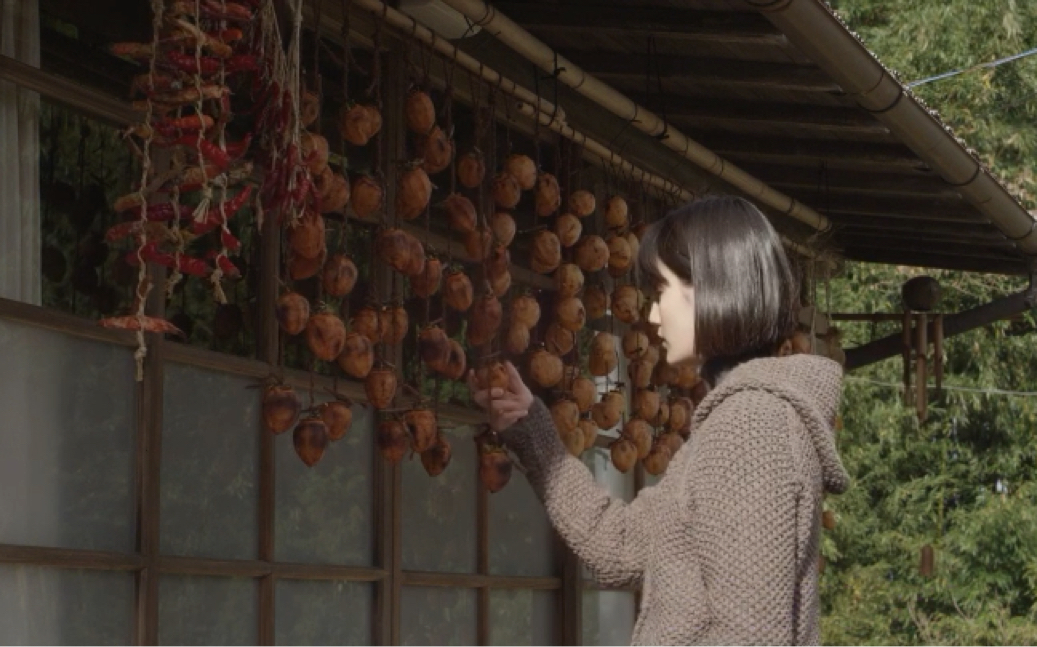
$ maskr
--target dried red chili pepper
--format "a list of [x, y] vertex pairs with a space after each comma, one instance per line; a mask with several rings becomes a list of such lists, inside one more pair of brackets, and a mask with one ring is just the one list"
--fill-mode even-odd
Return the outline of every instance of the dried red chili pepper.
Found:
[[214, 164], [221, 170], [225, 169], [229, 164], [231, 160], [227, 152], [219, 148], [218, 146], [198, 135], [190, 135], [179, 138], [173, 144], [185, 146], [192, 150], [200, 151], [201, 155]]
[[249, 149], [253, 136], [250, 132], [242, 139], [236, 142], [227, 143], [226, 148], [227, 155], [232, 159], [237, 159], [243, 156]]
[[133, 267], [139, 264], [138, 256], [148, 262], [171, 268], [177, 267], [182, 273], [198, 277], [203, 277], [209, 275], [210, 269], [205, 261], [182, 254], [176, 255], [170, 253], [158, 251], [157, 242], [149, 242], [136, 251], [129, 252], [126, 257], [127, 262]]
[[242, 4], [234, 2], [222, 2], [218, 3], [211, 0], [203, 0], [202, 5], [205, 14], [209, 17], [222, 20], [250, 22], [253, 18], [253, 12], [246, 6]]
[[190, 228], [192, 232], [197, 235], [203, 235], [222, 225], [224, 216], [229, 220], [243, 207], [251, 195], [252, 189], [252, 185], [246, 185], [237, 195], [223, 203], [222, 213], [219, 204], [209, 208], [203, 221], [199, 222], [195, 221], [191, 223]]
[[199, 58], [174, 50], [167, 52], [162, 63], [180, 71], [192, 74], [201, 74], [207, 76], [219, 73], [222, 61], [216, 58], [203, 56]]
[[240, 272], [236, 265], [225, 255], [215, 251], [211, 251], [207, 254], [207, 258], [215, 261], [217, 265], [226, 277], [235, 279], [240, 277]]
[[252, 55], [235, 55], [228, 58], [225, 67], [225, 73], [233, 73], [249, 71], [258, 71], [258, 60], [256, 56]]
[[241, 246], [240, 240], [227, 230], [221, 230], [221, 242], [224, 248], [232, 252], [236, 252], [240, 250]]
[[[176, 212], [178, 206], [181, 218], [187, 218], [191, 216], [193, 212], [193, 208], [187, 205], [175, 205], [166, 201], [165, 203], [149, 204], [147, 209], [146, 220], [150, 222], [159, 222], [168, 221], [176, 219]], [[139, 219], [141, 211], [140, 205], [129, 208], [128, 213], [132, 214]]]

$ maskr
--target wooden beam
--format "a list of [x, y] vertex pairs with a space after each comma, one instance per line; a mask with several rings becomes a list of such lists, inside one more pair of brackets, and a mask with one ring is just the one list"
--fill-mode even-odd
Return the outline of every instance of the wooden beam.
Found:
[[410, 587], [481, 588], [523, 590], [556, 590], [562, 587], [562, 579], [554, 577], [534, 577], [506, 576], [465, 573], [410, 571], [403, 571], [402, 575], [403, 585]]
[[181, 556], [160, 556], [157, 562], [159, 572], [185, 575], [223, 576], [261, 578], [277, 578], [303, 580], [342, 580], [358, 582], [378, 582], [384, 579], [387, 574], [385, 570], [377, 568], [322, 564], [274, 563], [267, 560], [234, 560]]
[[922, 169], [928, 167], [908, 148], [900, 144], [890, 144], [831, 140], [735, 135], [704, 131], [692, 131], [685, 134], [723, 157], [767, 161], [794, 162], [815, 165], [822, 161], [835, 168], [862, 165], [882, 168], [895, 167]]
[[828, 318], [833, 321], [873, 322], [896, 321], [903, 321], [904, 313], [829, 313]]
[[0, 55], [0, 79], [8, 80], [22, 87], [39, 93], [47, 99], [85, 113], [96, 119], [119, 126], [127, 125], [140, 120], [142, 114], [132, 109], [128, 102], [120, 101], [103, 92], [38, 69], [4, 55]]
[[654, 35], [661, 38], [728, 43], [785, 43], [785, 36], [760, 14], [719, 11], [682, 11], [671, 7], [645, 6], [631, 7], [599, 5], [585, 7], [573, 6], [569, 3], [523, 2], [504, 1], [493, 3], [494, 8], [528, 30], [541, 33], [557, 33], [568, 35], [582, 31], [591, 31], [597, 34], [620, 34], [629, 36]]
[[944, 252], [961, 253], [965, 255], [1010, 254], [1015, 253], [1015, 244], [1006, 239], [996, 240], [969, 239], [951, 234], [932, 234], [925, 236], [896, 235], [874, 231], [864, 232], [840, 232], [837, 236], [837, 241], [844, 240], [856, 247], [870, 247], [894, 250], [898, 249], [911, 251], [920, 249], [937, 248]]
[[[274, 311], [280, 288], [281, 227], [277, 218], [269, 217], [264, 220], [258, 251], [258, 266], [260, 270], [259, 288], [254, 323], [256, 333], [257, 359], [272, 368], [280, 364], [280, 331], [277, 322], [271, 315]], [[270, 563], [275, 560], [276, 516], [275, 512], [276, 492], [276, 461], [273, 435], [261, 421], [255, 430], [258, 435], [259, 461], [257, 512], [257, 557]], [[271, 574], [259, 578], [258, 642], [262, 645], [274, 645], [276, 635], [275, 618], [276, 580]]]
[[639, 90], [643, 91], [645, 78], [650, 71], [653, 78], [657, 75], [665, 79], [675, 79], [702, 84], [732, 85], [812, 92], [837, 92], [841, 88], [816, 67], [790, 64], [743, 61], [734, 59], [715, 59], [671, 55], [651, 57], [641, 54], [608, 51], [576, 52], [565, 51], [565, 55], [590, 74], [605, 80], [631, 80], [636, 83]]
[[872, 249], [887, 252], [899, 252], [908, 257], [913, 253], [932, 254], [937, 254], [965, 259], [970, 258], [992, 260], [1010, 260], [1016, 253], [1012, 250], [986, 246], [967, 242], [939, 242], [915, 241], [885, 237], [875, 237], [857, 236], [847, 241], [845, 247], [853, 249]]
[[686, 121], [695, 123], [744, 124], [799, 127], [834, 132], [852, 132], [889, 133], [888, 128], [866, 111], [856, 108], [821, 106], [810, 104], [703, 98], [680, 95], [666, 97], [664, 101], [654, 99], [646, 102], [646, 107], [658, 114], [663, 114], [676, 122]]
[[1022, 257], [1014, 258], [1008, 255], [964, 256], [931, 246], [923, 251], [917, 248], [906, 250], [901, 249], [873, 248], [855, 246], [852, 242], [842, 247], [842, 254], [846, 259], [864, 262], [917, 267], [1012, 275], [1021, 275], [1026, 273], [1026, 265]]
[[[1034, 307], [1034, 296], [1027, 291], [1022, 291], [993, 301], [978, 307], [952, 315], [945, 315], [943, 319], [943, 330], [945, 339], [989, 324], [997, 321], [1015, 316]], [[892, 335], [846, 351], [846, 370], [850, 371], [901, 354], [902, 334], [898, 332]]]
[[932, 197], [915, 198], [906, 196], [890, 197], [869, 195], [865, 196], [850, 196], [842, 194], [827, 194], [801, 190], [789, 194], [825, 214], [844, 214], [885, 217], [893, 217], [899, 214], [904, 217], [941, 221], [966, 222], [974, 224], [986, 223], [986, 219], [969, 204], [960, 199], [943, 199]]
[[999, 242], [1007, 240], [1004, 234], [990, 225], [957, 223], [949, 223], [915, 222], [908, 219], [899, 220], [863, 218], [851, 219], [833, 218], [837, 238], [847, 239], [859, 235], [864, 236], [890, 234], [899, 234], [903, 237], [915, 236], [920, 239], [938, 238], [942, 237], [951, 240], [960, 240], [974, 242]]
[[908, 173], [861, 172], [834, 168], [827, 168], [823, 181], [818, 167], [795, 167], [784, 164], [749, 163], [742, 166], [744, 170], [772, 186], [789, 190], [801, 189], [817, 191], [823, 183], [829, 193], [863, 195], [920, 196], [954, 198], [961, 197], [958, 189], [938, 176]]
[[[863, 226], [871, 225], [877, 228], [881, 228], [887, 223], [928, 223], [934, 226], [967, 226], [988, 225], [987, 221], [975, 218], [971, 216], [952, 212], [945, 213], [923, 208], [916, 212], [912, 212], [906, 209], [899, 209], [885, 213], [877, 213], [872, 210], [865, 213], [859, 213], [848, 207], [844, 210], [832, 211], [832, 222], [846, 222]], [[822, 204], [814, 203], [811, 205], [823, 212], [827, 212]]]
[[143, 567], [144, 561], [140, 555], [105, 551], [4, 544], [0, 544], [0, 563], [28, 565], [72, 569], [89, 569], [123, 571], [138, 571]]

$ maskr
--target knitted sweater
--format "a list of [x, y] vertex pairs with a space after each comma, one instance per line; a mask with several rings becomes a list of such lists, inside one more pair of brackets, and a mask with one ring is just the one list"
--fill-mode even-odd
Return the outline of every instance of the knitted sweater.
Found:
[[815, 644], [819, 642], [818, 589], [819, 534], [823, 492], [842, 493], [850, 482], [836, 451], [832, 425], [840, 397], [842, 369], [833, 361], [813, 355], [751, 360], [733, 369], [694, 411], [692, 436], [672, 460], [664, 478], [656, 486], [644, 488], [630, 504], [613, 498], [599, 486], [582, 462], [566, 453], [545, 404], [537, 399], [526, 417], [502, 435], [527, 469], [527, 478], [545, 505], [553, 525], [603, 585], [642, 586], [642, 603], [633, 634], [633, 644]]

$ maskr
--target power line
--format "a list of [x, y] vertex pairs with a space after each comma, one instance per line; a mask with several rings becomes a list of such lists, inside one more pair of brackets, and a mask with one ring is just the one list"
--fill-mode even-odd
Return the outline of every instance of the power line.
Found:
[[[949, 391], [973, 393], [985, 395], [995, 395], [1019, 397], [1037, 397], [1037, 391], [1021, 391], [1005, 390], [993, 388], [979, 388], [956, 386], [944, 385], [940, 388]], [[898, 383], [884, 382], [856, 376], [846, 376], [845, 380], [851, 382], [865, 383], [870, 385], [897, 389], [903, 391], [905, 385]], [[927, 389], [931, 390], [935, 389], [935, 385], [927, 385]]]
[[994, 68], [1004, 64], [1028, 57], [1037, 53], [1037, 48], [1033, 48], [1010, 56], [960, 69], [950, 71], [940, 74], [907, 83], [907, 87], [912, 88], [940, 80], [952, 77], [972, 71], [985, 68]]

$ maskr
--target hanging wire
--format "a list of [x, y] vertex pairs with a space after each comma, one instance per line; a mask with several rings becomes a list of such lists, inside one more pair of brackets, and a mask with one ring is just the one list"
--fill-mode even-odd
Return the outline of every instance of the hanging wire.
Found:
[[988, 62], [978, 64], [967, 67], [949, 71], [907, 83], [905, 87], [912, 88], [953, 77], [963, 74], [982, 69], [992, 69], [1002, 65], [1026, 58], [1037, 53], [1037, 48], [1032, 48], [1022, 52]]
[[[956, 386], [942, 385], [942, 389], [947, 391], [969, 393], [991, 396], [1024, 397], [1037, 397], [1037, 391], [1024, 391], [988, 388]], [[843, 378], [849, 382], [853, 382], [903, 391], [905, 386], [901, 383], [886, 382], [860, 376], [848, 375]], [[935, 386], [926, 385], [927, 389], [935, 390]]]

